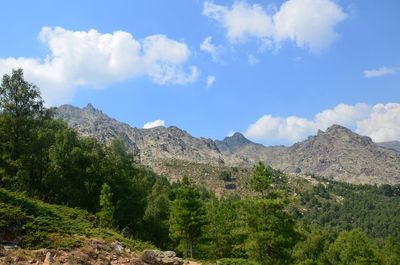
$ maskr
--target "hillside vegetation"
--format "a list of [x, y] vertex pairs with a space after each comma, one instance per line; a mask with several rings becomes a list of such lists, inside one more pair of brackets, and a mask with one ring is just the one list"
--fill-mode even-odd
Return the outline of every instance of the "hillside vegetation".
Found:
[[117, 241], [121, 242], [126, 246], [132, 249], [141, 250], [152, 247], [151, 244], [145, 243], [125, 237], [111, 229], [103, 228], [99, 227], [95, 215], [78, 208], [71, 208], [64, 206], [45, 203], [39, 200], [32, 199], [21, 193], [15, 192], [11, 192], [1, 188], [0, 191], [0, 216], [2, 217], [0, 223], [0, 240], [17, 243], [20, 247], [29, 249], [46, 248], [66, 250], [83, 246], [87, 240], [93, 238], [102, 239], [109, 242]]

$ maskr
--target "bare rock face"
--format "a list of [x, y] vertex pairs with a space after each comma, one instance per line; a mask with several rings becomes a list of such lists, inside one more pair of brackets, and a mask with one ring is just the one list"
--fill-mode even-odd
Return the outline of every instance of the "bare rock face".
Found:
[[[107, 143], [116, 138], [120, 138], [142, 164], [150, 166], [156, 171], [161, 168], [162, 161], [173, 160], [178, 160], [215, 166], [222, 166], [251, 167], [259, 161], [263, 161], [267, 164], [288, 173], [295, 173], [313, 174], [336, 180], [357, 184], [400, 184], [400, 152], [386, 146], [382, 147], [374, 143], [369, 137], [361, 136], [344, 127], [337, 125], [333, 125], [324, 132], [320, 131], [316, 135], [289, 147], [281, 146], [272, 146], [268, 147], [254, 143], [247, 139], [241, 134], [237, 133], [221, 141], [194, 137], [185, 131], [173, 126], [166, 128], [162, 126], [149, 129], [141, 129], [132, 127], [109, 117], [89, 104], [83, 109], [68, 105], [60, 106], [56, 111], [56, 117], [66, 121], [70, 127], [75, 128], [82, 135], [95, 137], [101, 141]], [[177, 176], [168, 176], [175, 179]]]
[[193, 137], [185, 131], [173, 126], [166, 128], [162, 126], [149, 129], [134, 128], [109, 117], [89, 104], [82, 109], [68, 105], [64, 105], [56, 109], [55, 116], [67, 122], [69, 126], [76, 129], [82, 135], [95, 137], [102, 142], [108, 143], [114, 139], [118, 138], [122, 140], [130, 151], [138, 158], [141, 163], [151, 166], [159, 159], [168, 159], [173, 158], [212, 164], [220, 164], [224, 163], [223, 157], [216, 145], [211, 139]]
[[388, 183], [393, 184], [400, 183], [400, 155], [393, 151], [382, 148], [374, 143], [369, 137], [359, 135], [344, 127], [337, 125], [333, 125], [324, 132], [319, 131], [317, 135], [309, 138], [288, 148], [291, 165], [290, 171], [295, 171], [296, 168], [305, 173], [311, 173], [333, 179], [357, 184]]
[[145, 250], [143, 253], [141, 258], [143, 262], [144, 262], [151, 265], [180, 265], [184, 264], [184, 262], [182, 258], [176, 257], [176, 253], [173, 251], [169, 251], [149, 250]]

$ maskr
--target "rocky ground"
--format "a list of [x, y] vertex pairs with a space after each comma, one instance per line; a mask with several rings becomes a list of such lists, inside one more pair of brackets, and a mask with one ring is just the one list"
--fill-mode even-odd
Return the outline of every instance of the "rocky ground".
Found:
[[175, 252], [171, 251], [145, 250], [141, 253], [136, 252], [124, 247], [121, 243], [117, 242], [109, 243], [99, 240], [92, 239], [83, 247], [68, 251], [47, 249], [31, 250], [18, 249], [17, 247], [7, 246], [0, 247], [0, 264], [19, 265], [59, 265], [63, 264], [72, 265], [76, 265], [80, 264], [85, 265], [118, 265], [126, 265], [130, 264], [141, 265], [199, 265], [199, 263], [184, 260], [176, 256]]

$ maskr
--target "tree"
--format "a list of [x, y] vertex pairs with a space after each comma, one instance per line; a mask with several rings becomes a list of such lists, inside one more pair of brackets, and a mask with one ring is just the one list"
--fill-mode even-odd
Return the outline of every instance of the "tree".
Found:
[[208, 200], [206, 205], [207, 209], [207, 225], [205, 228], [205, 232], [201, 239], [202, 242], [201, 247], [207, 257], [215, 260], [226, 257], [240, 257], [243, 252], [237, 246], [237, 241], [239, 241], [236, 236], [236, 232], [238, 216], [237, 206], [239, 199], [232, 197], [218, 199], [213, 193]]
[[397, 244], [393, 236], [390, 236], [386, 241], [383, 250], [382, 256], [383, 264], [386, 265], [396, 265], [400, 264], [400, 245], [397, 241]]
[[292, 217], [285, 211], [285, 207], [288, 205], [288, 201], [281, 191], [273, 189], [272, 184], [274, 173], [271, 169], [266, 167], [261, 161], [253, 170], [252, 174], [249, 180], [249, 184], [250, 190], [256, 193], [254, 197], [245, 199], [243, 203], [243, 215], [248, 234], [246, 242], [246, 246], [249, 257], [257, 261], [261, 264], [288, 264], [291, 259], [291, 248], [295, 245], [299, 238], [299, 234], [295, 228], [295, 223]]
[[105, 165], [105, 181], [111, 186], [114, 193], [115, 209], [114, 219], [121, 229], [126, 227], [133, 231], [140, 230], [140, 223], [142, 222], [146, 206], [146, 199], [151, 188], [151, 186], [148, 179], [149, 177], [145, 171], [139, 169], [135, 166], [133, 154], [129, 153], [121, 140], [113, 140], [106, 150]]
[[170, 205], [170, 201], [169, 197], [170, 191], [168, 184], [168, 180], [166, 179], [157, 178], [154, 184], [153, 184], [151, 192], [147, 198], [147, 206], [143, 218], [145, 226], [146, 237], [151, 241], [155, 243], [159, 246], [163, 248], [168, 248], [168, 244], [170, 243], [169, 234], [169, 225]]
[[373, 264], [379, 264], [377, 255], [375, 250], [369, 241], [367, 237], [360, 229], [355, 229], [349, 232], [341, 232], [333, 244], [331, 244], [328, 250], [328, 261], [333, 265], [344, 265]]
[[35, 152], [33, 143], [35, 142], [38, 130], [44, 118], [49, 118], [49, 113], [44, 107], [44, 103], [36, 86], [24, 80], [22, 69], [12, 70], [11, 77], [7, 74], [3, 76], [0, 88], [0, 110], [1, 114], [0, 125], [1, 141], [0, 148], [2, 155], [2, 160], [5, 170], [3, 173], [2, 180], [8, 187], [11, 182], [13, 188], [27, 190], [31, 190], [37, 188], [37, 177], [35, 174], [36, 163], [31, 154]]
[[194, 246], [197, 240], [202, 234], [202, 229], [206, 223], [206, 213], [204, 203], [201, 199], [200, 191], [191, 183], [187, 177], [184, 177], [180, 186], [176, 191], [176, 198], [172, 204], [170, 222], [170, 229], [171, 237], [179, 241], [179, 247], [189, 257], [193, 258], [194, 254]]
[[303, 241], [298, 243], [295, 247], [293, 253], [294, 258], [299, 262], [305, 263], [305, 264], [309, 263], [318, 261], [322, 261], [324, 257], [323, 257], [326, 252], [327, 248], [329, 245], [329, 241], [330, 236], [328, 232], [323, 230], [315, 230], [311, 231]]
[[100, 221], [100, 226], [102, 227], [106, 227], [110, 228], [113, 224], [114, 214], [115, 209], [112, 203], [112, 198], [113, 194], [112, 194], [110, 186], [106, 183], [104, 183], [101, 190], [100, 199], [100, 212], [98, 212], [98, 216]]

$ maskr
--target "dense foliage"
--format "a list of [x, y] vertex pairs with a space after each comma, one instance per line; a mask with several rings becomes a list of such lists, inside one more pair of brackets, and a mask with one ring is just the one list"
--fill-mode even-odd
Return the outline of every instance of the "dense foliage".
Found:
[[379, 187], [370, 185], [355, 185], [324, 180], [322, 178], [322, 184], [315, 185], [312, 190], [300, 192], [301, 197], [300, 202], [301, 206], [307, 209], [300, 218], [305, 224], [309, 225], [314, 224], [333, 231], [349, 230], [359, 228], [371, 237], [383, 239], [393, 235], [399, 242], [400, 238], [400, 186], [383, 185]]
[[[221, 198], [185, 178], [171, 185], [166, 179], [136, 165], [134, 158], [119, 139], [105, 145], [92, 138], [79, 136], [75, 130], [68, 128], [63, 122], [52, 119], [52, 111], [45, 108], [37, 88], [24, 80], [22, 70], [14, 70], [11, 75], [4, 75], [0, 89], [0, 241], [18, 240], [23, 247], [45, 247], [68, 248], [80, 243], [78, 235], [89, 236], [107, 235], [131, 245], [133, 238], [149, 241], [164, 249], [174, 248], [180, 255], [210, 260], [219, 260], [220, 264], [382, 264], [387, 265], [400, 264], [400, 187], [385, 185], [380, 187], [343, 184], [320, 180], [319, 184], [306, 189], [291, 186], [285, 175], [261, 163], [256, 166], [247, 180], [247, 191], [241, 197], [237, 194]], [[232, 177], [226, 171], [220, 174], [220, 181], [231, 181]], [[47, 204], [42, 201], [59, 205]], [[124, 237], [114, 231], [119, 231]]]

